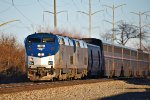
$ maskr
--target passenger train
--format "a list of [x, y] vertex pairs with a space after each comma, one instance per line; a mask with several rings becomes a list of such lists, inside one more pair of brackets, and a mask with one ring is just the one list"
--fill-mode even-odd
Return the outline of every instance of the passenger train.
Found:
[[75, 39], [63, 36], [56, 35], [51, 33], [37, 33], [29, 35], [25, 40], [26, 58], [26, 64], [27, 74], [28, 78], [32, 81], [45, 80], [61, 80], [80, 79], [90, 77], [146, 77], [149, 75], [150, 61], [150, 54], [142, 51], [129, 48], [123, 46], [113, 45], [109, 43], [102, 43], [102, 41], [98, 39], [92, 38]]

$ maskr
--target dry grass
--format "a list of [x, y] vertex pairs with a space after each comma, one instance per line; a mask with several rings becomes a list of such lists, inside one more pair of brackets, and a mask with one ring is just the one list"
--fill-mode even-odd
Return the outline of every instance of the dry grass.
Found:
[[2, 32], [0, 35], [0, 76], [3, 76], [1, 75], [8, 77], [14, 76], [15, 75], [19, 73], [25, 73], [25, 53], [24, 48], [21, 44], [17, 43], [17, 41], [15, 37], [15, 36], [8, 35], [4, 35]]

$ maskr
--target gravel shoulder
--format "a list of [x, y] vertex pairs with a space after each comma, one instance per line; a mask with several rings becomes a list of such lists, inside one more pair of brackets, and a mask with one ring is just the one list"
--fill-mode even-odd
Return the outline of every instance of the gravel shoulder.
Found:
[[7, 94], [0, 94], [0, 100], [89, 100], [94, 99], [98, 100], [100, 99], [105, 100], [116, 99], [121, 100], [119, 99], [126, 100], [146, 100], [150, 100], [150, 79], [143, 80], [141, 79], [134, 80], [130, 79], [131, 80], [118, 80], [102, 82], [92, 83], [88, 84], [84, 84], [68, 86], [51, 88], [46, 88], [38, 90], [34, 90], [17, 92]]

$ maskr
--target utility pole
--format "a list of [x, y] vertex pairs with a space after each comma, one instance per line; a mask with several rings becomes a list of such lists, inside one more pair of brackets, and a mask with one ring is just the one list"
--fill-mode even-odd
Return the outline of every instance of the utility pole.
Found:
[[[67, 21], [68, 19], [68, 12], [66, 11], [61, 11], [57, 12], [56, 7], [56, 0], [54, 0], [54, 12], [48, 11], [42, 11], [45, 12], [49, 13], [54, 14], [54, 27], [56, 30], [57, 26], [57, 14], [64, 12], [67, 12]], [[44, 17], [44, 14], [43, 15]], [[44, 18], [43, 17], [43, 19], [44, 19]]]
[[58, 27], [57, 26], [57, 20], [56, 7], [56, 0], [54, 0], [54, 28]]
[[89, 12], [88, 13], [81, 11], [76, 11], [82, 13], [89, 16], [89, 35], [91, 38], [92, 26], [92, 15], [93, 15], [102, 11], [104, 10], [100, 10], [92, 13], [91, 6], [91, 0], [89, 0]]
[[89, 0], [89, 29], [90, 35], [91, 37], [91, 32], [92, 26], [91, 23], [92, 25], [91, 20], [92, 22], [91, 17], [91, 0]]
[[[116, 6], [113, 4], [113, 6], [103, 5], [104, 6], [109, 8], [112, 9], [112, 16], [113, 14], [112, 22], [106, 21], [112, 24], [112, 33], [113, 31], [112, 38], [112, 44], [113, 42], [112, 51], [113, 55], [111, 56], [113, 56], [112, 67], [113, 67], [112, 72], [112, 76], [115, 76], [115, 68], [114, 55], [114, 47], [115, 33], [114, 34], [115, 26], [115, 9], [116, 9], [126, 4], [123, 4]], [[111, 71], [110, 70], [110, 72], [111, 72]]]
[[142, 42], [142, 28], [146, 26], [147, 25], [142, 26], [142, 15], [150, 16], [150, 15], [146, 15], [146, 13], [150, 12], [150, 11], [145, 11], [147, 12], [140, 12], [138, 13], [134, 12], [130, 12], [132, 13], [139, 16], [139, 29], [140, 33], [139, 31], [140, 44], [140, 48], [141, 50]]
[[125, 5], [127, 4], [123, 4], [116, 6], [113, 4], [112, 6], [104, 5], [103, 6], [107, 7], [111, 9], [112, 9], [112, 16], [113, 14], [112, 22], [106, 21], [112, 24], [112, 30], [113, 32], [112, 37], [112, 41], [114, 44], [115, 36], [115, 32], [114, 34], [115, 26], [115, 9], [120, 7], [124, 5]]

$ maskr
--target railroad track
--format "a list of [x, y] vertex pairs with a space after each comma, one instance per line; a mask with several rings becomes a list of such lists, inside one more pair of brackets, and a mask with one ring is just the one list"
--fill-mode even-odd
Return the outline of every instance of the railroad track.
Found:
[[69, 86], [75, 85], [86, 84], [101, 82], [111, 81], [115, 81], [112, 79], [108, 79], [102, 78], [104, 79], [93, 79], [83, 80], [79, 80], [63, 81], [47, 82], [32, 82], [18, 83], [4, 84], [0, 84], [0, 94], [3, 94], [15, 92], [28, 91], [41, 89], [52, 88], [58, 87]]
[[0, 94], [12, 93], [13, 92], [29, 91], [41, 89], [53, 88], [57, 87], [70, 86], [74, 85], [87, 84], [101, 82], [105, 82], [118, 80], [122, 80], [132, 84], [145, 85], [150, 85], [150, 78], [144, 79], [146, 78], [120, 78], [110, 79], [106, 78], [102, 78], [100, 79], [93, 79], [81, 80], [77, 80], [63, 81], [47, 82], [30, 82], [18, 83], [4, 84], [0, 84]]

